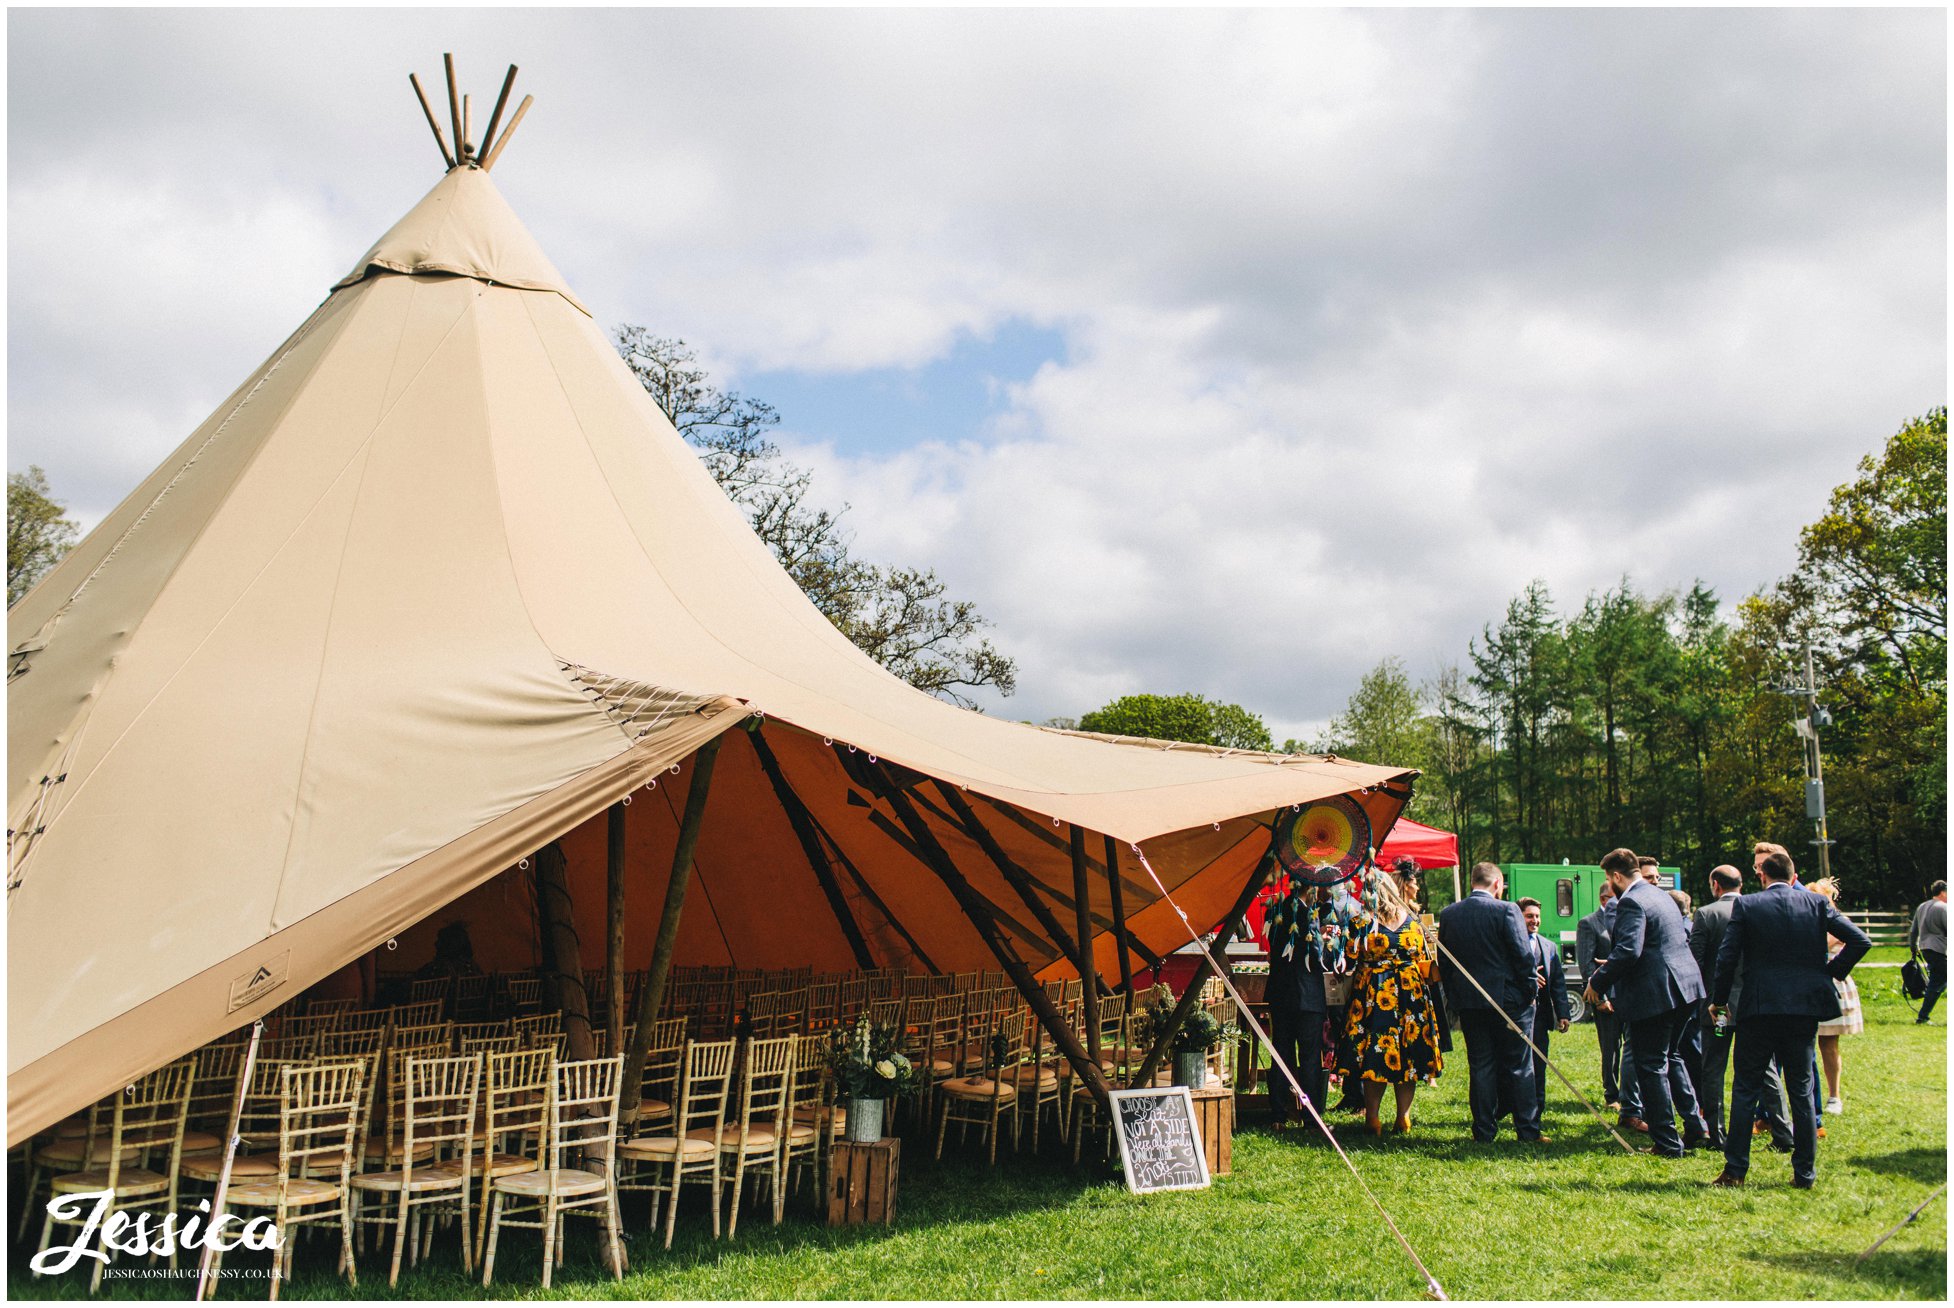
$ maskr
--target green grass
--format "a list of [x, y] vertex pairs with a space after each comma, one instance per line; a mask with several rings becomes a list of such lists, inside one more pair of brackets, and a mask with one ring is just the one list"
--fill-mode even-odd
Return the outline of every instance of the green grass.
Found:
[[[1720, 1160], [1707, 1153], [1676, 1162], [1629, 1156], [1556, 1084], [1545, 1124], [1556, 1143], [1538, 1152], [1468, 1141], [1463, 1049], [1436, 1088], [1420, 1090], [1412, 1135], [1371, 1140], [1346, 1116], [1336, 1122], [1353, 1161], [1450, 1295], [1462, 1299], [1945, 1299], [1948, 1289], [1944, 1198], [1862, 1264], [1856, 1256], [1946, 1179], [1946, 1027], [1916, 1028], [1898, 990], [1897, 970], [1861, 974], [1869, 1029], [1846, 1041], [1845, 1115], [1827, 1119], [1816, 1192], [1792, 1191], [1787, 1160], [1763, 1147], [1754, 1154], [1750, 1187], [1732, 1193], [1706, 1187]], [[1253, 1126], [1236, 1132], [1233, 1173], [1204, 1192], [1131, 1196], [1112, 1172], [1056, 1158], [1006, 1160], [993, 1172], [953, 1151], [939, 1166], [918, 1141], [905, 1141], [898, 1222], [893, 1229], [825, 1228], [798, 1195], [780, 1228], [747, 1215], [734, 1242], [713, 1241], [703, 1207], [689, 1196], [671, 1252], [644, 1233], [642, 1201], [626, 1202], [633, 1269], [620, 1286], [599, 1266], [590, 1226], [573, 1226], [569, 1258], [549, 1296], [540, 1292], [535, 1234], [505, 1237], [492, 1297], [671, 1299], [821, 1298], [902, 1299], [1411, 1299], [1425, 1287], [1332, 1151]], [[445, 1242], [433, 1261], [387, 1293], [384, 1257], [363, 1258], [358, 1297], [484, 1298]], [[1598, 1085], [1598, 1058], [1591, 1026], [1555, 1038], [1556, 1061], [1585, 1088]], [[303, 1247], [290, 1298], [346, 1295], [321, 1248]], [[17, 1250], [10, 1288], [15, 1297], [84, 1297], [86, 1279], [35, 1280]], [[116, 1282], [104, 1297], [187, 1297], [185, 1282]], [[263, 1280], [227, 1283], [224, 1298], [262, 1298]]]

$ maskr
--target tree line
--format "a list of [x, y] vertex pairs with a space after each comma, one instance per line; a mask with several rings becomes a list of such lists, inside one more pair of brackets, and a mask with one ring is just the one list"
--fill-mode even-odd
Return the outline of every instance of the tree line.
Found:
[[[1815, 827], [1806, 814], [1804, 744], [1793, 728], [1807, 702], [1787, 689], [1804, 684], [1807, 645], [1829, 725], [1819, 726], [1833, 870], [1853, 903], [1889, 908], [1910, 904], [1946, 869], [1946, 412], [1943, 407], [1908, 423], [1831, 495], [1825, 514], [1801, 532], [1796, 568], [1727, 611], [1707, 585], [1651, 593], [1627, 578], [1564, 608], [1538, 580], [1524, 587], [1466, 648], [1465, 657], [1416, 682], [1400, 658], [1387, 658], [1365, 675], [1321, 739], [1283, 746], [1423, 770], [1408, 816], [1458, 833], [1464, 861], [1593, 863], [1607, 849], [1626, 845], [1684, 869], [1693, 883], [1718, 862], [1747, 867], [1749, 844], [1763, 838], [1787, 845], [1803, 868], [1816, 870]], [[1079, 727], [1251, 747], [1260, 718], [1232, 704], [1200, 713], [1201, 696], [1130, 696], [1081, 717]], [[1211, 728], [1232, 722], [1230, 739]]]

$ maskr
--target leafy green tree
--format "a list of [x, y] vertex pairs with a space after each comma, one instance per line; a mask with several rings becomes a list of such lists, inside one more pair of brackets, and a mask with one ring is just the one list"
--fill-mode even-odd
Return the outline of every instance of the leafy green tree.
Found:
[[1331, 720], [1322, 744], [1323, 751], [1362, 761], [1424, 769], [1430, 732], [1424, 724], [1423, 695], [1408, 675], [1401, 659], [1389, 655], [1362, 677], [1342, 712]]
[[39, 466], [30, 466], [26, 473], [12, 473], [8, 476], [9, 608], [21, 598], [67, 554], [79, 537], [79, 526], [65, 516], [65, 507], [53, 499], [44, 472]]
[[967, 692], [988, 686], [1007, 696], [1015, 690], [1016, 664], [981, 634], [989, 624], [972, 602], [946, 599], [947, 586], [931, 570], [878, 565], [856, 558], [839, 512], [811, 505], [812, 474], [785, 459], [768, 434], [781, 420], [772, 405], [714, 386], [693, 350], [680, 340], [655, 336], [641, 326], [623, 325], [612, 336], [622, 358], [732, 501], [745, 511], [754, 530], [823, 615], [861, 649], [911, 685], [965, 707], [976, 707]]
[[1273, 748], [1270, 733], [1261, 718], [1238, 705], [1210, 700], [1198, 694], [1161, 695], [1144, 693], [1121, 697], [1079, 718], [1078, 727], [1082, 731], [1194, 743], [1266, 752]]

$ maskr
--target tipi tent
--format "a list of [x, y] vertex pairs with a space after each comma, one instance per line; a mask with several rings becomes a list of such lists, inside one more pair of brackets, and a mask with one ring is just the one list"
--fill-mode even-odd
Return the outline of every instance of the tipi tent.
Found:
[[[1083, 736], [1010, 723], [948, 706], [893, 679], [819, 616], [700, 465], [478, 166], [462, 162], [362, 257], [310, 318], [9, 615], [9, 1139], [16, 1142], [148, 1069], [235, 1028], [362, 955], [467, 905], [493, 948], [498, 875], [552, 839], [564, 838], [582, 911], [601, 910], [604, 811], [630, 794], [631, 946], [642, 960], [674, 841], [686, 759], [728, 731], [699, 841], [699, 904], [686, 910], [679, 962], [956, 969], [994, 966], [992, 953], [889, 807], [897, 786], [1033, 968], [1054, 976], [1072, 967], [999, 861], [1013, 864], [1068, 922], [1071, 823], [1091, 833], [1095, 959], [1114, 974], [1103, 849], [1133, 841], [1197, 921], [1221, 914], [1258, 864], [1281, 806], [1352, 793], [1384, 832], [1404, 802], [1403, 769]], [[1120, 863], [1132, 949], [1165, 952], [1186, 939], [1152, 882]], [[795, 827], [795, 806], [819, 826], [814, 854]]]

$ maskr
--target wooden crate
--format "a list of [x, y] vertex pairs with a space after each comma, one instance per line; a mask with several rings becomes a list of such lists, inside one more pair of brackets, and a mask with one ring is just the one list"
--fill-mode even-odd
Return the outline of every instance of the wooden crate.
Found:
[[873, 1223], [893, 1224], [896, 1206], [899, 1160], [901, 1141], [895, 1137], [871, 1143], [836, 1142], [831, 1156], [828, 1219], [830, 1225]]
[[1210, 1176], [1230, 1175], [1235, 1101], [1234, 1091], [1224, 1087], [1191, 1091], [1196, 1123], [1202, 1139]]

